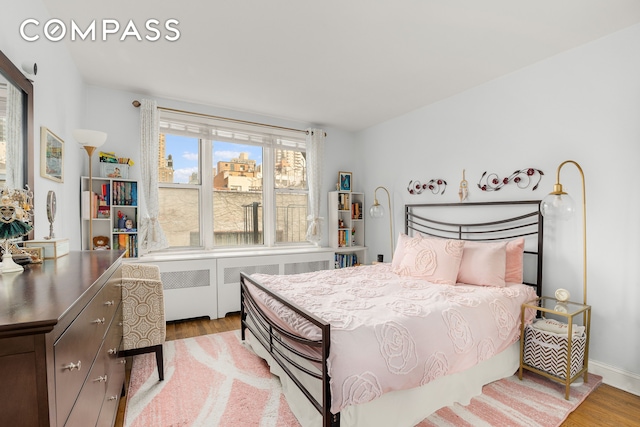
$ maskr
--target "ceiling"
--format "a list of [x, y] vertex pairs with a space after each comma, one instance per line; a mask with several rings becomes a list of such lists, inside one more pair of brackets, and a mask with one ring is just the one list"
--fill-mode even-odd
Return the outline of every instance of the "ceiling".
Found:
[[[78, 0], [43, 0], [51, 16], [60, 19], [69, 26], [72, 19], [82, 30], [97, 19], [97, 41], [65, 41], [86, 83], [153, 96], [186, 101], [353, 131], [365, 128], [451, 96], [551, 56], [640, 22], [640, 1], [636, 0], [335, 0], [125, 0], [96, 1]], [[116, 19], [121, 25], [120, 31], [102, 42], [100, 26], [103, 19]], [[145, 22], [151, 18], [160, 20], [161, 39], [153, 42], [143, 39], [154, 34], [145, 29]], [[176, 35], [161, 26], [169, 19], [178, 19], [179, 40], [170, 42], [163, 37]], [[137, 41], [133, 35], [120, 42], [120, 37], [131, 18], [144, 41]]]

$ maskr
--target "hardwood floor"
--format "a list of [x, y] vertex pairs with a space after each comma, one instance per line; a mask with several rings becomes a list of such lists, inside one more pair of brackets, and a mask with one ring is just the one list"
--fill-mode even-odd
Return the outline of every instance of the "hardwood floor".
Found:
[[[590, 426], [625, 427], [640, 426], [640, 397], [610, 386], [602, 384], [574, 411], [562, 425], [562, 427], [583, 427]], [[215, 320], [204, 319], [193, 319], [176, 322], [167, 322], [167, 340], [172, 340], [222, 332], [240, 328], [240, 314], [233, 314], [224, 318]], [[126, 398], [122, 398], [114, 427], [124, 427], [124, 413], [126, 406]], [[131, 364], [131, 360], [127, 360], [127, 383], [128, 383]], [[148, 426], [152, 427], [167, 427], [165, 426]]]

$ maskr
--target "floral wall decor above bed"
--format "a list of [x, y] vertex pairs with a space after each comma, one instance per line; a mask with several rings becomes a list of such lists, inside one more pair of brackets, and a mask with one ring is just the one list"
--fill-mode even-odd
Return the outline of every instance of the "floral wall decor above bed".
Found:
[[537, 189], [542, 177], [545, 174], [540, 169], [532, 168], [527, 168], [525, 169], [517, 170], [507, 177], [500, 179], [496, 173], [488, 173], [486, 170], [482, 175], [477, 185], [483, 191], [497, 191], [506, 185], [513, 182], [521, 189], [528, 188], [535, 179], [535, 184], [532, 188], [532, 192]]
[[438, 194], [443, 195], [446, 189], [447, 183], [444, 179], [430, 179], [427, 183], [423, 184], [417, 180], [411, 180], [408, 185], [407, 189], [410, 194], [414, 195], [421, 194], [425, 190], [430, 190], [434, 194]]

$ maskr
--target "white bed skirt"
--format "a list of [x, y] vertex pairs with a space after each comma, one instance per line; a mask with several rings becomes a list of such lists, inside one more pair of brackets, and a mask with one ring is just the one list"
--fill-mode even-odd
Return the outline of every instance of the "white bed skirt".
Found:
[[[373, 401], [358, 405], [349, 406], [341, 411], [341, 427], [413, 427], [438, 409], [457, 403], [467, 405], [473, 397], [481, 394], [483, 385], [513, 375], [519, 367], [520, 345], [518, 341], [497, 355], [465, 371], [437, 379], [423, 386], [417, 388], [386, 393]], [[250, 332], [246, 329], [246, 343], [257, 355], [266, 360], [272, 373], [280, 378], [286, 399], [293, 413], [303, 427], [322, 427], [322, 419], [321, 415], [291, 380], [278, 364]], [[306, 387], [316, 387], [316, 395], [320, 394], [318, 387], [318, 380]]]

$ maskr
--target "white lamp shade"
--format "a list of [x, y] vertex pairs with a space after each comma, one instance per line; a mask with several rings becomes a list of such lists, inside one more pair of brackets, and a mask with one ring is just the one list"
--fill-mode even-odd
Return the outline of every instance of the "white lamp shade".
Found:
[[107, 134], [104, 132], [92, 130], [81, 129], [77, 129], [73, 131], [73, 136], [76, 141], [82, 146], [98, 147], [103, 145], [107, 138]]
[[566, 220], [570, 219], [575, 211], [575, 203], [571, 197], [566, 193], [564, 194], [548, 194], [542, 201], [540, 207], [541, 212], [544, 217], [550, 219], [557, 219]]

